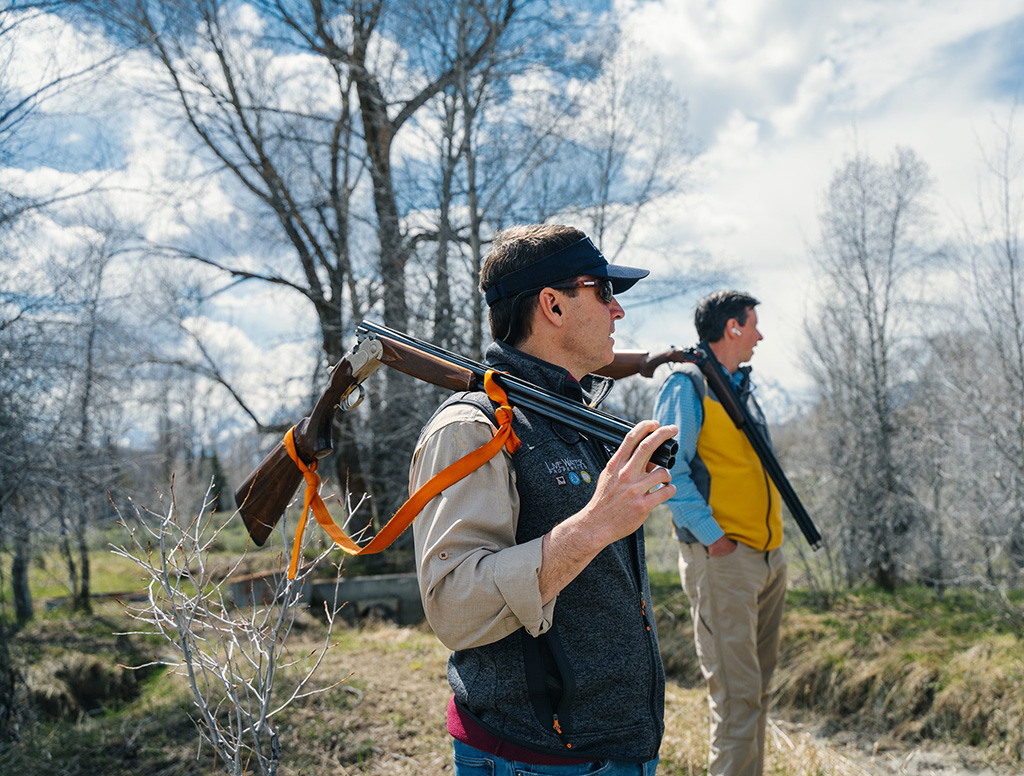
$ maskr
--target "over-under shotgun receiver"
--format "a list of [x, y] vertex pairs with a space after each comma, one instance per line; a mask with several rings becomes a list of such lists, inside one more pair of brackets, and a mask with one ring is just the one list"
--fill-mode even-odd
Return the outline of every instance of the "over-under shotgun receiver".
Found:
[[[310, 416], [299, 421], [292, 432], [297, 456], [307, 465], [327, 455], [333, 448], [331, 425], [336, 410], [352, 410], [362, 400], [364, 380], [381, 364], [452, 391], [466, 391], [482, 388], [487, 366], [374, 322], [364, 321], [357, 327], [358, 345], [332, 368], [330, 384], [318, 400]], [[304, 478], [281, 441], [235, 491], [235, 498], [248, 532], [257, 545], [264, 544]], [[505, 391], [512, 406], [530, 410], [575, 429], [614, 448], [620, 445], [632, 425], [612, 415], [563, 397], [508, 374], [498, 372], [493, 378]], [[667, 439], [652, 455], [651, 462], [668, 468], [673, 465], [678, 442]]]

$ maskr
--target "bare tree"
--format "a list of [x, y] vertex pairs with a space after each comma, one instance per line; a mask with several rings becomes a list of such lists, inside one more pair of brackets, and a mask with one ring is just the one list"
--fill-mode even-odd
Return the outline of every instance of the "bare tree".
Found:
[[[113, 548], [113, 553], [134, 562], [147, 577], [148, 600], [140, 606], [127, 606], [129, 616], [150, 629], [143, 632], [160, 635], [178, 656], [176, 660], [164, 662], [187, 679], [197, 712], [196, 725], [229, 773], [238, 776], [255, 772], [269, 776], [277, 773], [281, 759], [281, 738], [273, 718], [299, 699], [333, 688], [313, 686], [312, 680], [330, 645], [331, 631], [340, 602], [324, 606], [328, 626], [322, 647], [309, 655], [292, 653], [286, 643], [301, 609], [309, 605], [309, 579], [328, 551], [298, 569], [294, 579], [288, 579], [282, 567], [275, 576], [233, 586], [232, 569], [226, 576], [215, 575], [209, 555], [226, 523], [215, 523], [211, 507], [215, 494], [208, 489], [205, 507], [198, 515], [184, 516], [178, 511], [173, 488], [161, 515], [137, 509], [133, 519], [122, 522], [128, 534], [128, 544]], [[291, 684], [282, 696], [279, 675], [287, 676]], [[360, 507], [349, 505], [349, 516]], [[236, 570], [244, 559], [244, 553], [234, 566]]]
[[[1002, 380], [999, 370], [993, 369], [991, 350], [978, 346], [988, 335], [962, 316], [948, 330], [930, 338], [921, 373], [930, 376], [917, 387], [918, 395], [910, 417], [917, 470], [918, 490], [930, 524], [930, 534], [922, 548], [931, 561], [924, 566], [923, 581], [941, 590], [948, 586], [969, 585], [991, 590], [1005, 584], [1013, 571], [1007, 538], [1014, 514], [1012, 503], [1015, 462], [1007, 462], [991, 424], [1005, 411]], [[969, 305], [961, 304], [957, 308], [966, 312]]]
[[60, 448], [62, 431], [56, 423], [64, 406], [56, 377], [55, 343], [59, 341], [50, 317], [58, 304], [59, 290], [50, 285], [37, 285], [35, 273], [26, 273], [14, 253], [20, 246], [21, 228], [8, 223], [0, 251], [0, 412], [0, 541], [11, 558], [11, 581], [16, 622], [23, 622], [33, 617], [33, 604], [28, 577], [34, 528], [46, 523], [46, 500], [51, 493], [45, 473], [47, 466], [56, 462], [55, 451]]
[[[42, 270], [43, 258], [33, 252], [36, 222], [43, 209], [71, 201], [95, 189], [90, 187], [60, 187], [47, 191], [5, 189], [0, 192], [0, 331], [2, 362], [0, 382], [0, 434], [12, 452], [0, 456], [0, 541], [11, 543], [16, 616], [19, 622], [33, 615], [27, 577], [31, 529], [48, 528], [50, 509], [41, 509], [43, 501], [54, 494], [49, 482], [39, 477], [38, 466], [60, 448], [65, 435], [58, 422], [65, 407], [62, 391], [67, 373], [59, 372], [59, 320], [68, 310], [61, 280]], [[69, 61], [56, 46], [46, 58], [28, 57], [21, 51], [23, 36], [59, 28], [50, 15], [70, 4], [57, 0], [15, 0], [0, 4], [0, 165], [34, 164], [50, 104], [101, 75], [112, 62], [110, 58], [84, 62]], [[13, 77], [15, 67], [22, 71], [20, 80]]]
[[967, 243], [977, 303], [995, 379], [984, 402], [985, 410], [979, 416], [1001, 462], [1000, 468], [1005, 474], [992, 484], [1006, 498], [1008, 520], [1000, 535], [1015, 571], [1024, 571], [1024, 257], [1021, 250], [1021, 228], [1024, 223], [1024, 161], [1015, 126], [1015, 106], [1004, 123], [995, 127], [999, 137], [993, 148], [984, 154], [983, 161], [989, 187], [979, 197], [980, 228], [968, 236]]
[[908, 370], [902, 338], [915, 313], [911, 307], [912, 277], [934, 257], [923, 246], [929, 176], [925, 164], [909, 149], [897, 148], [890, 160], [881, 164], [859, 152], [834, 174], [821, 212], [821, 244], [816, 254], [823, 302], [807, 326], [813, 354], [812, 369], [824, 411], [835, 491], [833, 498], [842, 531], [841, 543], [849, 582], [866, 576], [885, 589], [894, 589], [900, 578], [900, 557], [922, 512], [907, 476], [906, 448], [901, 442], [901, 407], [909, 399]]
[[[381, 314], [385, 324], [480, 354], [484, 312], [476, 281], [489, 233], [513, 220], [578, 217], [593, 221], [615, 253], [631, 237], [638, 214], [670, 189], [687, 153], [679, 143], [682, 103], [670, 94], [641, 93], [644, 78], [622, 76], [588, 117], [604, 119], [608, 111], [638, 113], [634, 122], [615, 120], [600, 132], [584, 133], [577, 101], [601, 89], [601, 42], [536, 0], [317, 2], [280, 3], [260, 0], [244, 7], [218, 0], [189, 5], [170, 0], [90, 0], [74, 4], [80, 18], [103, 26], [119, 44], [130, 43], [150, 56], [160, 80], [143, 98], [194, 143], [189, 175], [201, 169], [237, 204], [244, 228], [228, 231], [197, 219], [186, 224], [186, 236], [159, 249], [211, 271], [206, 283], [212, 294], [242, 282], [271, 285], [302, 297], [314, 312], [321, 341], [315, 373], [308, 377], [310, 399], [325, 368], [343, 356], [356, 320]], [[360, 412], [338, 414], [334, 477], [355, 492], [371, 492], [375, 512], [388, 515], [405, 495], [407, 459], [432, 396], [408, 379], [380, 371]], [[195, 329], [196, 373], [225, 386], [262, 431], [280, 436], [309, 406], [291, 407], [276, 415], [252, 411], [249, 397]], [[602, 174], [583, 189], [566, 185], [597, 160]], [[642, 125], [655, 140], [637, 154], [635, 140]]]
[[[169, 92], [201, 146], [277, 222], [271, 245], [279, 246], [261, 269], [209, 254], [199, 247], [174, 246], [178, 253], [203, 262], [237, 280], [257, 280], [289, 288], [306, 297], [317, 313], [327, 363], [335, 363], [344, 353], [343, 333], [380, 303], [385, 324], [404, 330], [409, 324], [405, 272], [410, 254], [424, 235], [409, 228], [394, 173], [396, 140], [429, 101], [455, 81], [455, 58], [431, 57], [430, 46], [416, 48], [425, 25], [445, 25], [452, 14], [448, 3], [425, 1], [417, 3], [254, 3], [264, 25], [258, 30], [237, 17], [234, 5], [215, 1], [188, 7], [169, 2], [83, 3], [78, 5], [127, 34], [156, 58], [165, 71]], [[374, 421], [377, 443], [370, 451], [365, 442], [372, 436], [342, 424], [336, 467], [341, 482], [353, 475], [355, 489], [375, 483], [391, 486], [385, 502], [393, 502], [419, 422], [402, 391], [382, 391]], [[492, 51], [518, 7], [512, 1], [467, 5], [468, 44], [458, 66], [472, 70]], [[295, 74], [272, 66], [276, 52], [312, 53], [303, 76], [310, 84], [308, 92], [296, 93]], [[372, 481], [360, 481], [372, 471], [360, 463], [360, 455], [373, 453]], [[286, 429], [264, 422], [263, 427], [281, 434]], [[339, 424], [353, 421], [349, 415], [340, 415]]]
[[568, 138], [572, 146], [562, 164], [574, 165], [575, 173], [568, 177], [580, 188], [569, 210], [602, 247], [610, 261], [614, 261], [629, 243], [637, 224], [653, 203], [682, 191], [690, 163], [695, 156], [694, 141], [688, 131], [688, 110], [686, 101], [653, 61], [642, 56], [636, 43], [615, 35], [607, 45], [614, 53], [581, 97], [583, 115]]
[[100, 514], [108, 508], [107, 490], [122, 468], [110, 442], [120, 436], [119, 421], [121, 398], [131, 394], [140, 349], [133, 328], [131, 288], [112, 288], [111, 275], [116, 275], [128, 248], [124, 236], [112, 222], [93, 219], [94, 225], [85, 231], [80, 247], [68, 257], [65, 265], [54, 269], [65, 275], [61, 283], [70, 313], [66, 316], [63, 359], [68, 377], [67, 418], [60, 425], [68, 431], [62, 463], [54, 483], [59, 490], [61, 535], [67, 567], [73, 609], [91, 611], [91, 581], [89, 532]]

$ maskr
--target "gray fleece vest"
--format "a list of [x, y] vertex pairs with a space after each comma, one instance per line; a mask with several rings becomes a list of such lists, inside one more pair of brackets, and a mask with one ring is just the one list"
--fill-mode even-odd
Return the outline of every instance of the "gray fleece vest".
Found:
[[[664, 672], [659, 651], [645, 561], [642, 529], [604, 549], [557, 597], [551, 629], [535, 639], [522, 629], [490, 645], [453, 652], [447, 672], [458, 706], [484, 728], [500, 738], [535, 751], [571, 757], [645, 762], [657, 756], [664, 729]], [[565, 518], [581, 510], [589, 502], [610, 453], [601, 442], [586, 438], [584, 429], [577, 430], [514, 407], [513, 427], [523, 446], [512, 456], [521, 504], [516, 536], [520, 543], [540, 537]], [[588, 375], [581, 386], [567, 372], [500, 343], [490, 345], [484, 359], [488, 364], [571, 399], [594, 404], [609, 392], [611, 380]], [[457, 394], [447, 401], [477, 405], [494, 421], [494, 405], [482, 392]]]

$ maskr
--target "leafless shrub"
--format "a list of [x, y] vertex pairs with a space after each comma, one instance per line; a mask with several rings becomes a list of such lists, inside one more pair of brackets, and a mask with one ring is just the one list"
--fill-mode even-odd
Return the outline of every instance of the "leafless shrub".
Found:
[[[136, 508], [135, 521], [121, 521], [130, 537], [127, 546], [114, 547], [112, 552], [137, 564], [149, 579], [147, 601], [137, 606], [125, 605], [131, 618], [150, 627], [134, 634], [159, 634], [167, 643], [172, 653], [147, 665], [166, 665], [187, 679], [195, 703], [197, 728], [231, 774], [256, 773], [272, 776], [279, 770], [280, 743], [274, 717], [294, 702], [330, 689], [313, 685], [311, 681], [329, 648], [332, 628], [339, 605], [325, 605], [327, 626], [322, 647], [301, 655], [291, 654], [286, 643], [298, 616], [312, 573], [327, 551], [299, 569], [291, 581], [283, 571], [267, 579], [262, 595], [236, 601], [232, 591], [232, 574], [212, 573], [210, 554], [230, 517], [217, 524], [209, 509], [212, 488], [207, 491], [204, 510], [197, 516], [182, 520], [176, 506], [172, 483], [171, 496], [160, 514]], [[231, 571], [239, 568], [242, 555]], [[355, 511], [349, 503], [349, 517]]]

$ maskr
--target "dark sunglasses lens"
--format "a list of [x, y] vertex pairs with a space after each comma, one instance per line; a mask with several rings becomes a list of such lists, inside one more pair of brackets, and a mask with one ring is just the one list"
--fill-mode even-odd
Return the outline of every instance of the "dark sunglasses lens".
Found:
[[609, 303], [612, 301], [614, 292], [613, 284], [611, 280], [604, 280], [600, 282], [599, 293], [601, 300], [605, 303]]

